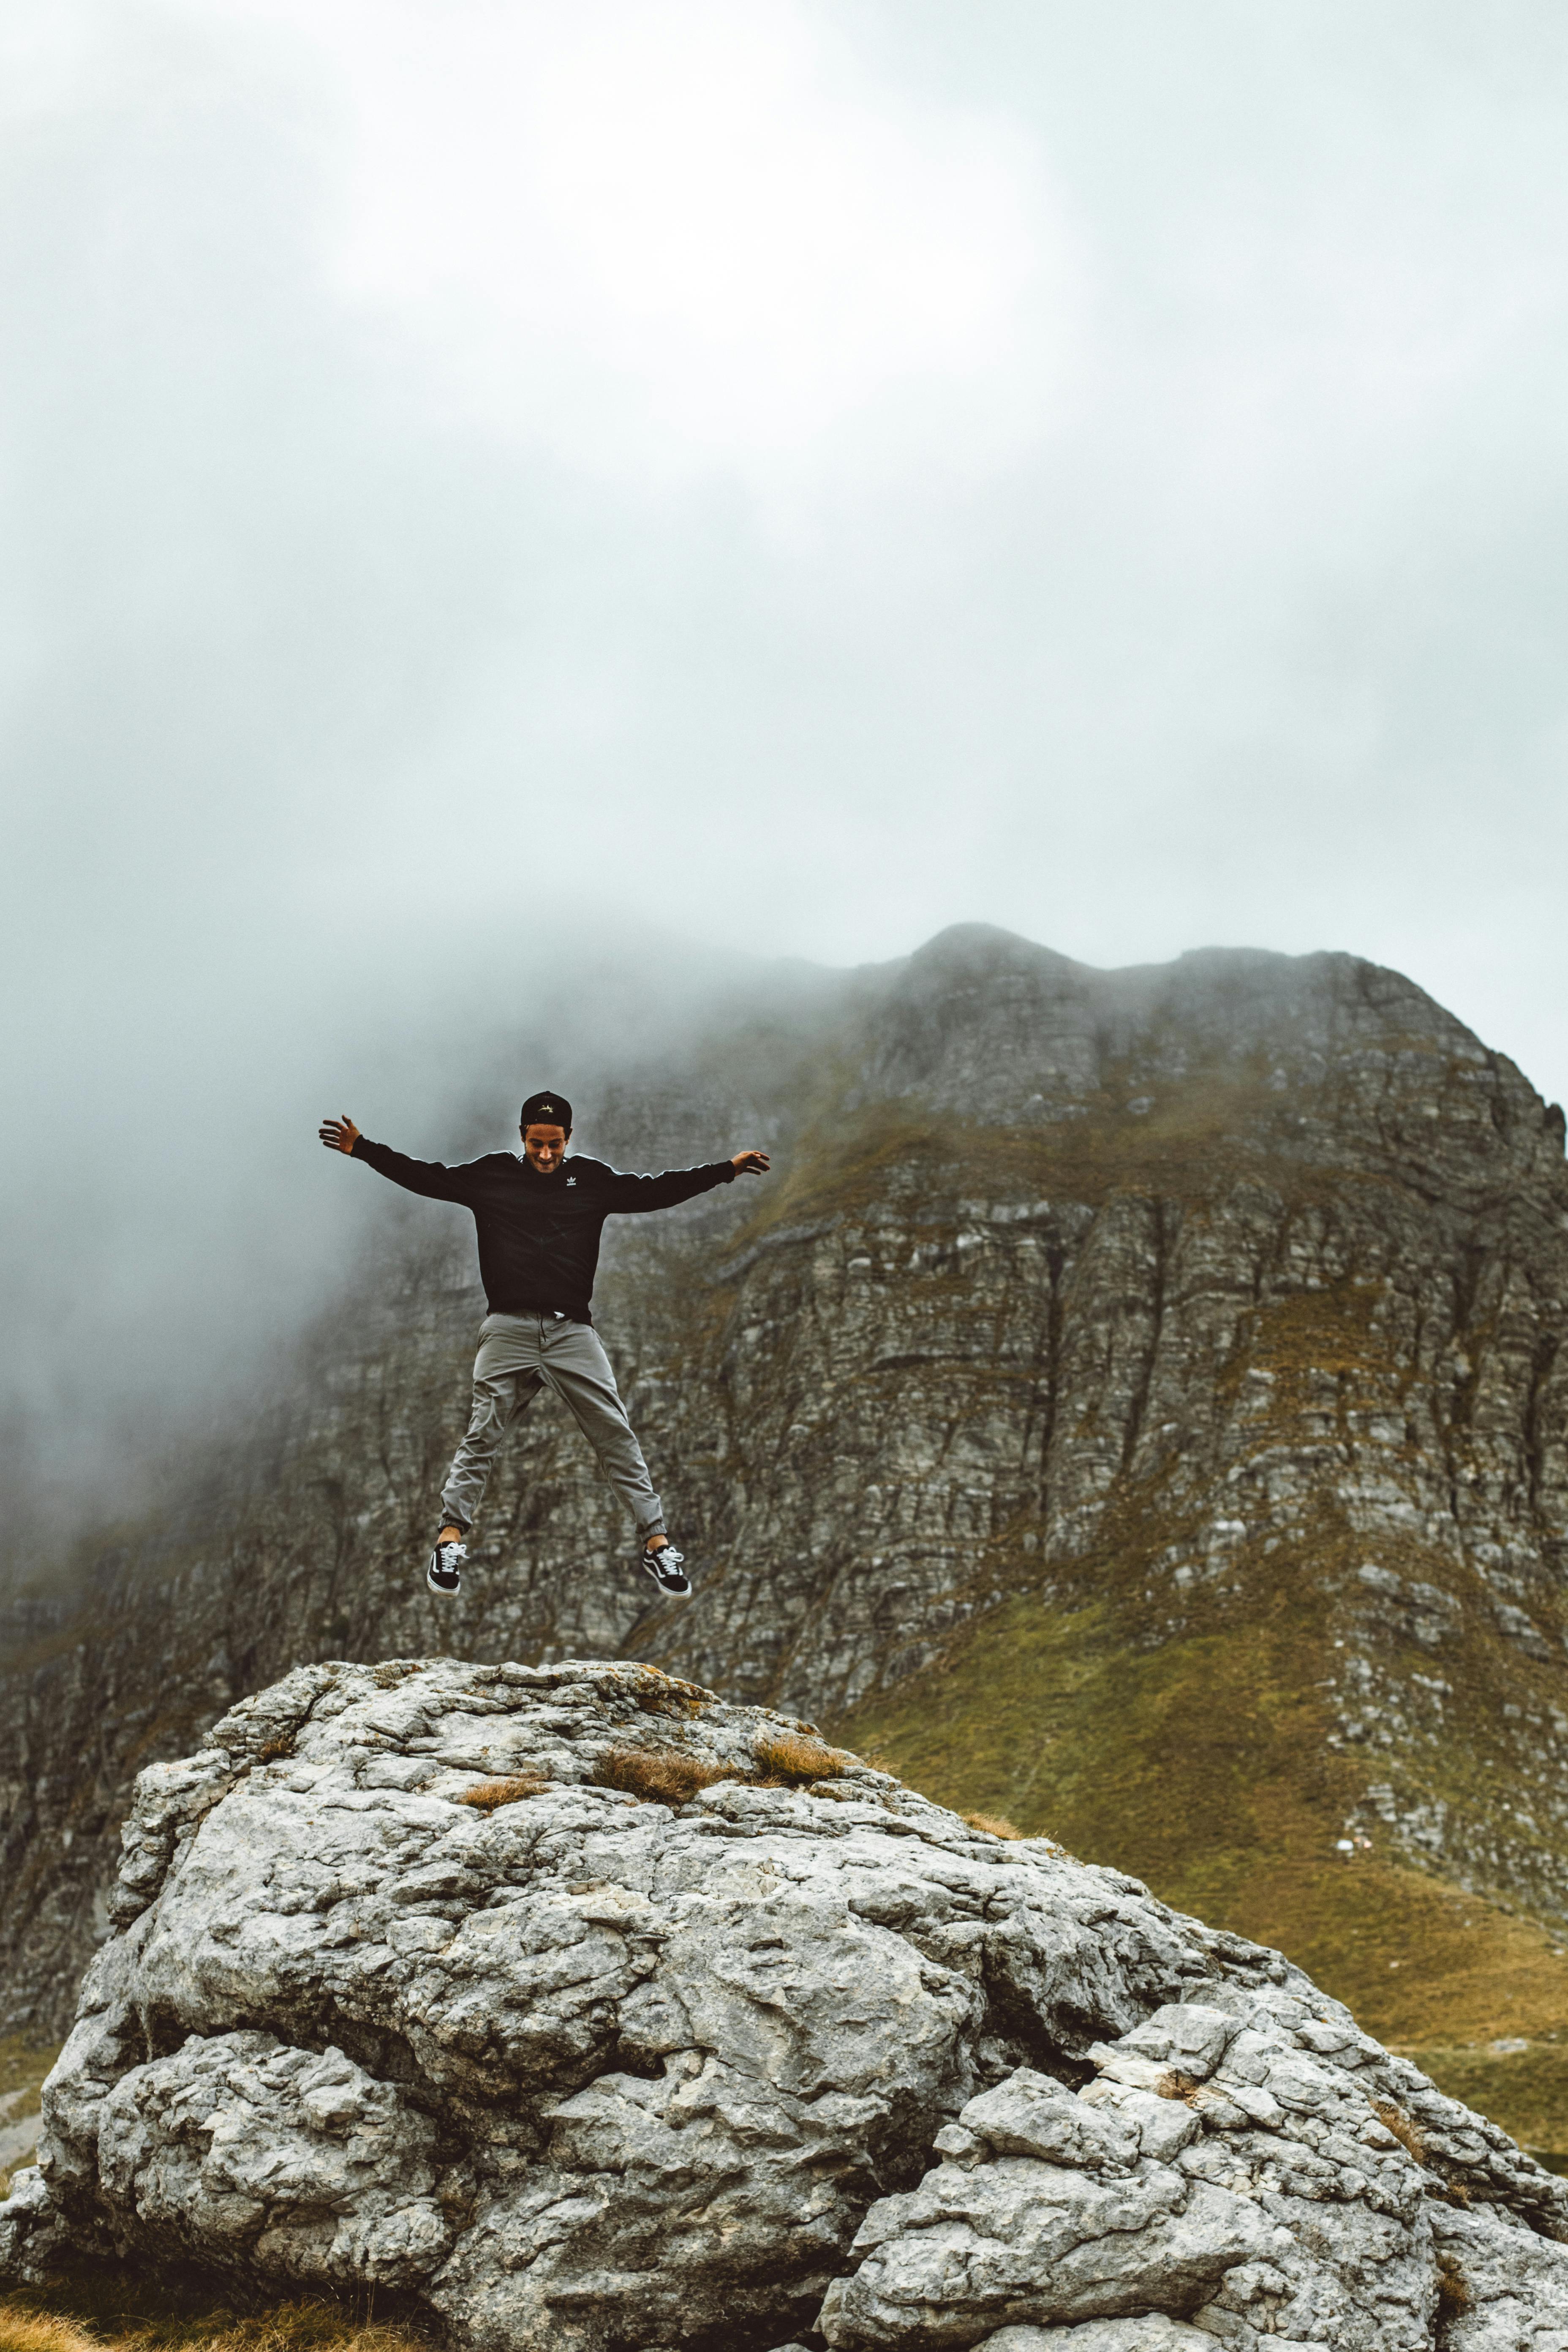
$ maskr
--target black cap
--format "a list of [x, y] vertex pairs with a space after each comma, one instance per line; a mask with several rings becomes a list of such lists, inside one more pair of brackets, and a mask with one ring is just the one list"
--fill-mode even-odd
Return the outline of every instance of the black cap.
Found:
[[572, 1106], [563, 1095], [546, 1090], [529, 1097], [522, 1104], [520, 1118], [520, 1127], [525, 1130], [531, 1124], [556, 1124], [570, 1135], [573, 1124]]

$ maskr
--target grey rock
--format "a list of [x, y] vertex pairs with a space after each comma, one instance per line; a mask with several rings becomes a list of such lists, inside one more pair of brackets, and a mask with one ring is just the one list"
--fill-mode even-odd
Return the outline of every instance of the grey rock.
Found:
[[1198, 2081], [1207, 2080], [1239, 2032], [1237, 2019], [1200, 2003], [1169, 2004], [1121, 2039], [1121, 2049], [1143, 2054]]
[[1432, 2216], [1435, 2252], [1458, 2291], [1445, 2326], [1444, 2352], [1568, 2352], [1568, 2293], [1563, 2283], [1560, 2248], [1539, 2238], [1509, 2212], [1494, 2208], [1463, 2210], [1434, 2206]]
[[1201, 2330], [1156, 2312], [1136, 2316], [1090, 2321], [1067, 2327], [1010, 2326], [984, 2338], [976, 2352], [1213, 2352], [1214, 2338]]
[[[1458, 2352], [1566, 2352], [1568, 2189], [1386, 2051], [1279, 1957], [1178, 1915], [1118, 1873], [1082, 1865], [1044, 1839], [1000, 1842], [815, 1738], [808, 1726], [632, 1665], [512, 1666], [411, 1660], [303, 1669], [222, 1719], [196, 1757], [142, 1774], [126, 1831], [117, 1929], [86, 1972], [73, 2034], [45, 2088], [38, 2163], [0, 2209], [0, 2277], [34, 2284], [69, 2251], [155, 2266], [177, 2256], [257, 2291], [397, 2290], [472, 2352], [704, 2352], [818, 2330], [834, 2347], [1070, 2345], [1076, 2352], [1289, 2342], [1331, 2352], [1431, 2352], [1439, 2313]], [[644, 1801], [626, 1785], [628, 1751], [689, 1765], [686, 1801]], [[760, 1744], [795, 1738], [801, 1785], [763, 1785]], [[1426, 2138], [1425, 2166], [1377, 2119], [1373, 2100], [1395, 2101]]]
[[999, 2155], [1029, 2156], [1092, 2171], [1130, 2171], [1141, 2154], [1138, 2128], [1112, 2107], [1091, 2107], [1051, 2078], [1022, 2067], [994, 2089], [971, 2100], [961, 2112], [959, 2127]]
[[1109, 2179], [1030, 2159], [1000, 2158], [971, 2172], [945, 2163], [928, 2175], [917, 2191], [879, 2201], [853, 2242], [858, 2269], [828, 2290], [822, 2327], [830, 2346], [969, 2345], [996, 2323], [1062, 2321], [1145, 2310], [1161, 2303], [1188, 2312], [1209, 2301], [1229, 2270], [1272, 2247], [1276, 2234], [1258, 2203], [1142, 2158], [1131, 2177]]
[[0, 2282], [26, 2286], [46, 2284], [51, 2269], [84, 2248], [80, 2234], [68, 2226], [37, 2165], [19, 2169], [12, 2178], [9, 2194], [0, 2208]]
[[[1113, 2108], [1118, 2116], [1136, 2133], [1140, 2154], [1168, 2162], [1196, 2137], [1203, 2123], [1210, 2123], [1210, 2111], [1205, 2103], [1200, 2122], [1199, 2101], [1161, 2096], [1103, 2075], [1079, 2094], [1080, 2103], [1090, 2107]], [[1234, 2118], [1238, 2125], [1247, 2120], [1237, 2109]]]
[[137, 2243], [149, 2251], [203, 2260], [257, 2282], [333, 2288], [370, 2280], [391, 2288], [416, 2284], [450, 2252], [454, 2230], [433, 2195], [438, 2181], [449, 2190], [452, 2174], [435, 2163], [436, 2126], [401, 2086], [375, 2081], [330, 2043], [323, 2053], [282, 2044], [267, 2032], [239, 2032], [209, 2038], [195, 2034], [174, 2054], [129, 2070], [115, 2084], [95, 2121], [100, 2190], [110, 2214], [134, 2214]]

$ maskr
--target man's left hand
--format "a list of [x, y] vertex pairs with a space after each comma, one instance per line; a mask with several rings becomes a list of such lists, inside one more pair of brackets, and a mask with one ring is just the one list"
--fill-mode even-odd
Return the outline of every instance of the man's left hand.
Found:
[[768, 1172], [771, 1165], [769, 1156], [761, 1150], [745, 1150], [732, 1155], [731, 1163], [738, 1175], [760, 1175]]

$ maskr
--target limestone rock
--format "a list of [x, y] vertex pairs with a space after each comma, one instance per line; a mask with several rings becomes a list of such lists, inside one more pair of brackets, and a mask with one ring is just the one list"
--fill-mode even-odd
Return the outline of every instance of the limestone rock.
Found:
[[1203, 2331], [1159, 2314], [1147, 2314], [1135, 2318], [1091, 2321], [1074, 2326], [1044, 2328], [1024, 2326], [1007, 2327], [984, 2339], [978, 2352], [1213, 2352], [1215, 2338]]
[[8, 2198], [0, 2205], [0, 2282], [27, 2285], [45, 2281], [51, 2267], [79, 2251], [83, 2242], [81, 2230], [68, 2228], [37, 2165], [20, 2169], [13, 2176]]
[[1036, 1841], [997, 1840], [819, 1741], [809, 1727], [633, 1665], [511, 1666], [414, 1660], [306, 1667], [230, 1713], [195, 1757], [143, 1772], [126, 1832], [116, 1931], [88, 1970], [75, 2030], [46, 2088], [39, 2163], [0, 2210], [0, 2266], [12, 2281], [42, 2277], [66, 2246], [151, 2265], [179, 2257], [259, 2290], [395, 2290], [475, 2352], [765, 2352], [817, 2329], [830, 2346], [1186, 2352], [1195, 2343], [1395, 2352], [1447, 2347], [1562, 2352], [1568, 2300], [1568, 2189], [1376, 2044], [1279, 1957], [1172, 1912], [1135, 1882]]

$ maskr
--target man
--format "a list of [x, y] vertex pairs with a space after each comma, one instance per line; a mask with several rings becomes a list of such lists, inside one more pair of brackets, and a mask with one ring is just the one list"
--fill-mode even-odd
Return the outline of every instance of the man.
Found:
[[416, 1160], [365, 1139], [346, 1114], [324, 1121], [318, 1132], [324, 1146], [360, 1159], [406, 1191], [466, 1205], [475, 1217], [480, 1273], [489, 1306], [475, 1364], [471, 1418], [442, 1494], [443, 1520], [426, 1572], [431, 1592], [455, 1596], [488, 1475], [508, 1428], [545, 1384], [563, 1397], [594, 1447], [605, 1475], [632, 1509], [641, 1544], [639, 1564], [665, 1595], [689, 1594], [682, 1555], [669, 1541], [661, 1506], [591, 1318], [590, 1301], [604, 1224], [609, 1214], [644, 1213], [672, 1206], [742, 1175], [767, 1173], [769, 1156], [750, 1149], [717, 1163], [654, 1176], [622, 1174], [591, 1158], [564, 1156], [572, 1130], [572, 1106], [559, 1092], [531, 1095], [520, 1113], [522, 1156], [500, 1151], [457, 1167]]

